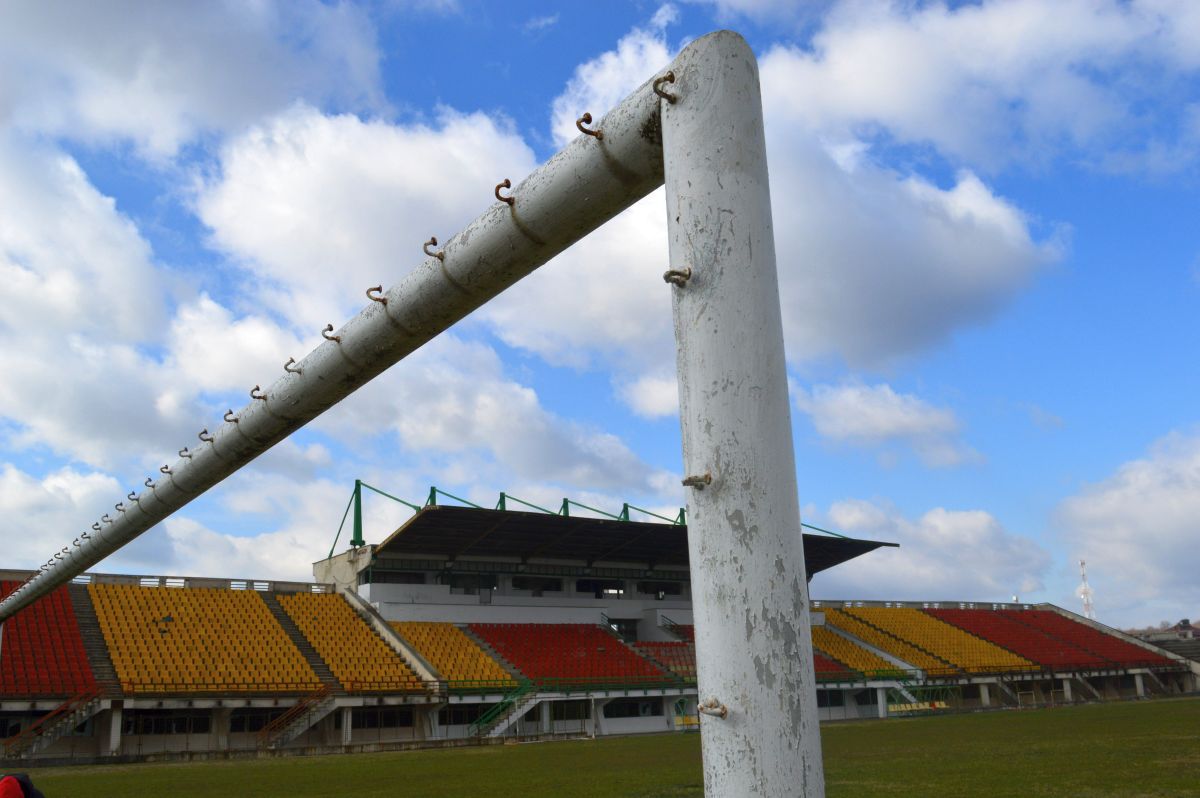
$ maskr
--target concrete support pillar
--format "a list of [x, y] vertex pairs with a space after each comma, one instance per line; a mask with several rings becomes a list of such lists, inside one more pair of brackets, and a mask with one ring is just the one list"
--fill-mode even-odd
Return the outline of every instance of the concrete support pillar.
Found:
[[758, 70], [752, 50], [740, 36], [724, 30], [694, 41], [677, 57], [661, 114], [671, 276], [681, 420], [700, 702], [709, 711], [701, 717], [705, 795], [774, 798], [818, 798], [825, 793], [813, 665], [807, 582], [801, 529]]
[[887, 717], [887, 689], [882, 687], [877, 687], [876, 689], [877, 712], [877, 716], [882, 719]]
[[220, 751], [225, 751], [229, 749], [229, 738], [232, 709], [224, 707], [217, 707], [212, 710], [211, 721], [212, 736], [215, 750]]
[[340, 741], [342, 745], [351, 745], [353, 737], [353, 720], [352, 707], [347, 706], [334, 711], [340, 711], [342, 720], [341, 727], [341, 739]]
[[425, 712], [425, 729], [426, 739], [440, 739], [442, 735], [440, 724], [440, 711], [443, 705], [430, 705]]
[[119, 702], [114, 702], [112, 708], [99, 714], [95, 723], [99, 736], [98, 752], [100, 756], [114, 756], [119, 754], [121, 749], [121, 740], [123, 725], [123, 709]]
[[986, 708], [991, 706], [990, 693], [990, 688], [988, 684], [984, 683], [979, 685], [981, 706]]
[[1143, 675], [1137, 672], [1134, 676], [1136, 692], [1137, 697], [1142, 698], [1146, 696]]
[[553, 724], [551, 706], [550, 701], [543, 701], [538, 704], [539, 714], [539, 733], [544, 734], [550, 734], [553, 730]]
[[1072, 703], [1073, 701], [1071, 679], [1065, 676], [1062, 680], [1062, 687], [1064, 703]]

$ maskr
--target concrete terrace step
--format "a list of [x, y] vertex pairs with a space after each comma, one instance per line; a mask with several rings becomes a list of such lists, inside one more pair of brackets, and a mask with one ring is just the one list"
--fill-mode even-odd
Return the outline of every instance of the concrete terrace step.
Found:
[[274, 595], [270, 593], [262, 592], [259, 594], [279, 624], [306, 660], [310, 667], [323, 684], [335, 691], [342, 691], [343, 687], [334, 675], [328, 665], [318, 654], [315, 649], [302, 633]]
[[666, 679], [673, 680], [683, 685], [684, 681], [680, 675], [648, 653], [638, 648], [634, 643], [627, 641], [614, 629], [610, 625], [600, 624], [600, 628], [611, 636], [617, 643], [660, 671]]
[[937, 655], [913, 641], [907, 638], [901, 637], [866, 619], [853, 613], [847, 612], [846, 614], [867, 626], [888, 637], [899, 641], [927, 655], [935, 660], [945, 663], [946, 668], [959, 672], [963, 671], [955, 664], [948, 661], [944, 658]]
[[527, 678], [515, 665], [506, 659], [488, 643], [474, 632], [469, 626], [465, 625], [459, 627], [462, 632], [473, 642], [478, 646], [490, 657], [502, 666], [514, 679], [519, 681]]
[[122, 694], [119, 677], [116, 671], [93, 604], [86, 585], [80, 584], [69, 584], [68, 592], [81, 634], [85, 652], [97, 684], [101, 691], [101, 695], [107, 698], [118, 697]]

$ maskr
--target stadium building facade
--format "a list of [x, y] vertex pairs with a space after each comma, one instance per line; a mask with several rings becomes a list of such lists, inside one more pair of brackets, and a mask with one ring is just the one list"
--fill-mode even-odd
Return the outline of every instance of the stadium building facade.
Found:
[[[314, 564], [314, 583], [88, 574], [14, 616], [0, 641], [0, 728], [4, 759], [85, 761], [186, 756], [258, 755], [462, 744], [534, 737], [683, 732], [698, 730], [695, 653], [686, 525], [643, 522], [622, 516], [603, 518], [454, 506], [427, 506], [379, 545], [359, 545]], [[1196, 691], [1200, 664], [1053, 606], [956, 602], [813, 601], [810, 606], [819, 712], [823, 720], [1174, 695]], [[808, 576], [887, 544], [805, 533]], [[0, 572], [0, 597], [15, 589], [28, 572]]]

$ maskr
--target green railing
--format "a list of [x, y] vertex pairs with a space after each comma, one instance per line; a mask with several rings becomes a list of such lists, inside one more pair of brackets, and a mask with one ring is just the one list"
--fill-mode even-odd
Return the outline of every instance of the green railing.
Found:
[[[357, 547], [365, 545], [362, 523], [362, 492], [364, 488], [404, 505], [415, 513], [426, 507], [439, 506], [439, 497], [449, 499], [463, 506], [476, 509], [488, 509], [479, 504], [432, 485], [423, 506], [410, 502], [356, 479], [354, 489], [347, 505], [330, 551], [332, 558], [347, 519], [353, 510], [353, 525], [351, 545]], [[553, 510], [501, 491], [494, 509], [506, 511], [510, 502], [550, 515], [570, 517], [572, 507], [588, 511], [604, 518], [625, 522], [631, 521], [631, 513], [636, 513], [676, 525], [686, 525], [686, 508], [680, 508], [678, 514], [673, 518], [624, 501], [619, 512], [613, 513], [564, 497], [558, 509]], [[802, 522], [800, 527], [840, 538], [847, 538], [843, 534]]]
[[470, 736], [480, 736], [495, 722], [511, 711], [518, 701], [534, 690], [535, 684], [529, 680], [524, 680], [518, 684], [517, 688], [508, 694], [499, 702], [473, 722], [470, 727]]

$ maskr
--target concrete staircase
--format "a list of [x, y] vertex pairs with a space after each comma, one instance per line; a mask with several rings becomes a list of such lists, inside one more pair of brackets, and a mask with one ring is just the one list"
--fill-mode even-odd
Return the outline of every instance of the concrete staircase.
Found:
[[627, 641], [615, 630], [609, 624], [601, 624], [600, 628], [611, 636], [616, 644], [628, 650], [647, 663], [662, 672], [663, 682], [671, 682], [683, 685], [684, 681], [680, 675], [648, 653], [641, 650], [631, 643]]
[[70, 584], [68, 588], [70, 598], [81, 634], [85, 651], [95, 679], [99, 687], [101, 696], [107, 698], [120, 697], [122, 693], [119, 677], [116, 671], [93, 604], [85, 584]]
[[259, 594], [279, 624], [306, 660], [310, 667], [325, 687], [332, 691], [343, 691], [343, 686], [334, 675], [326, 662], [321, 658], [313, 647], [281, 605], [274, 594], [262, 592]]
[[71, 698], [13, 737], [3, 741], [3, 758], [12, 759], [32, 756], [44, 750], [96, 714], [103, 707], [99, 689]]
[[337, 698], [327, 685], [320, 690], [299, 700], [293, 707], [259, 731], [257, 737], [258, 747], [273, 749], [280, 748], [298, 737], [323, 719], [336, 708]]
[[460, 630], [474, 643], [490, 657], [504, 668], [508, 672], [511, 677], [519, 682], [526, 678], [522, 672], [514, 665], [504, 657], [482, 638], [477, 635], [467, 626], [459, 626]]

